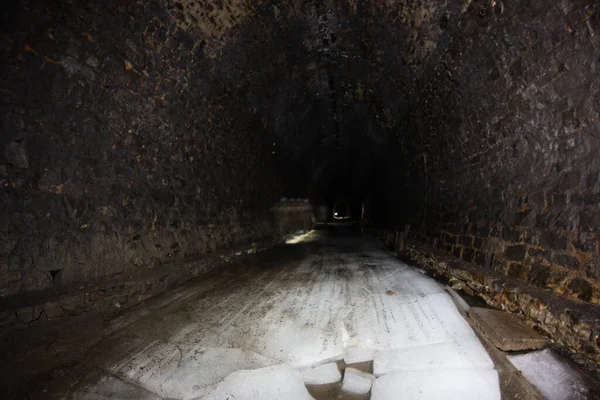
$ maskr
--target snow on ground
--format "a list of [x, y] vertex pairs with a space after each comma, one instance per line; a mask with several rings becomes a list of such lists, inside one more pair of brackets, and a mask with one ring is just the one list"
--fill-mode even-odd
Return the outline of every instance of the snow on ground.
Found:
[[524, 354], [508, 356], [512, 364], [544, 395], [547, 400], [582, 400], [588, 398], [587, 394], [588, 390], [582, 380], [572, 368], [550, 349], [532, 352]]

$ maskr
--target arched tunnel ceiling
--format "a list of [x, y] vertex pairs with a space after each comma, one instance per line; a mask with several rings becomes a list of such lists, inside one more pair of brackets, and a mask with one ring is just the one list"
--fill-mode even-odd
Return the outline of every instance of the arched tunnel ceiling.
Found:
[[[293, 196], [319, 196], [342, 189], [357, 192], [385, 191], [391, 205], [405, 192], [418, 203], [442, 204], [441, 197], [455, 204], [457, 195], [465, 197], [475, 182], [490, 199], [501, 198], [503, 187], [524, 191], [551, 184], [557, 174], [591, 158], [597, 146], [598, 86], [597, 80], [598, 14], [595, 1], [567, 1], [550, 5], [538, 0], [472, 1], [405, 0], [205, 1], [147, 1], [126, 5], [85, 1], [55, 6], [52, 2], [10, 3], [40, 16], [16, 28], [20, 36], [4, 47], [23, 52], [53, 77], [41, 83], [40, 93], [52, 92], [54, 113], [89, 107], [90, 119], [77, 123], [91, 129], [93, 124], [110, 132], [132, 132], [101, 137], [90, 131], [83, 158], [95, 158], [94, 149], [109, 147], [153, 172], [145, 175], [153, 188], [158, 175], [170, 173], [174, 194], [183, 185], [199, 198], [216, 202], [214, 193], [228, 193], [227, 202], [261, 203], [282, 193]], [[66, 170], [67, 179], [52, 172], [42, 173], [40, 187], [53, 189], [62, 183], [86, 181]], [[59, 137], [58, 144], [79, 143], [83, 136], [72, 140], [67, 121], [47, 121]], [[24, 69], [15, 64], [6, 70], [13, 86], [38, 67], [28, 63]], [[41, 134], [30, 155], [39, 154], [41, 166], [46, 160], [51, 136]], [[85, 100], [88, 85], [107, 102], [105, 115]], [[241, 178], [243, 174], [260, 177], [262, 196], [253, 194], [252, 178]], [[124, 180], [111, 195], [117, 201], [122, 187], [131, 190], [141, 185]], [[112, 168], [110, 154], [93, 162], [95, 168]], [[536, 181], [525, 178], [532, 174], [542, 175]], [[38, 109], [47, 105], [40, 96]], [[8, 27], [19, 18], [7, 18]], [[16, 142], [13, 154], [22, 150]], [[244, 184], [227, 185], [233, 179]], [[184, 153], [191, 165], [182, 162]], [[58, 21], [68, 21], [68, 29]], [[65, 86], [69, 94], [59, 92]]]
[[434, 49], [439, 36], [443, 32], [438, 19], [448, 8], [439, 11], [434, 1], [424, 4], [420, 2], [390, 2], [317, 0], [313, 1], [213, 2], [176, 2], [170, 10], [184, 29], [205, 38], [204, 52], [215, 60], [217, 73], [235, 94], [245, 95], [247, 107], [261, 115], [266, 129], [272, 130], [277, 138], [274, 149], [280, 156], [283, 169], [302, 171], [295, 181], [305, 182], [316, 191], [326, 191], [334, 180], [347, 180], [349, 190], [362, 191], [377, 160], [387, 151], [399, 149], [403, 142], [403, 120], [408, 118], [409, 97], [414, 95], [415, 82], [413, 69]]
[[[533, 147], [552, 146], [551, 133], [536, 132], [546, 104], [556, 93], [540, 100], [537, 95], [544, 77], [571, 67], [553, 60], [548, 72], [542, 60], [526, 60], [529, 55], [542, 58], [557, 44], [572, 36], [576, 47], [588, 48], [574, 57], [579, 59], [598, 45], [596, 39], [584, 44], [578, 37], [593, 36], [586, 24], [596, 24], [598, 18], [591, 5], [577, 8], [570, 4], [550, 7], [539, 1], [447, 1], [311, 0], [307, 1], [217, 2], [173, 2], [169, 8], [183, 30], [202, 40], [203, 52], [212, 60], [213, 70], [232, 95], [243, 97], [246, 108], [260, 116], [264, 126], [275, 138], [275, 149], [280, 170], [295, 171], [283, 180], [297, 182], [299, 187], [287, 189], [298, 194], [327, 191], [333, 181], [347, 181], [349, 191], [371, 191], [373, 175], [387, 175], [390, 182], [410, 188], [421, 187], [424, 174], [439, 182], [447, 181], [449, 171], [469, 170], [490, 191], [498, 184], [520, 180], [514, 172], [522, 168], [551, 171], [563, 156], [537, 153]], [[478, 170], [481, 158], [491, 157], [492, 172]], [[529, 157], [505, 157], [511, 150], [530, 153]], [[516, 128], [502, 125], [516, 113]], [[527, 135], [514, 135], [508, 132], [515, 129], [528, 130]], [[591, 59], [582, 63], [593, 69], [598, 61]], [[594, 127], [593, 113], [584, 126]], [[534, 166], [523, 163], [532, 156]], [[531, 78], [526, 86], [522, 76]]]

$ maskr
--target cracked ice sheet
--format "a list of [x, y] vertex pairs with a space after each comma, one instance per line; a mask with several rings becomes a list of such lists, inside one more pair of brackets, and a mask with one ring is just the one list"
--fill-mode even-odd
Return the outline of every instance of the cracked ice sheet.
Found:
[[211, 310], [200, 309], [192, 311], [192, 318], [203, 322], [203, 326], [229, 342], [232, 347], [239, 347], [291, 365], [297, 369], [321, 364], [325, 362], [340, 359], [343, 351], [343, 344], [341, 338], [341, 322], [345, 308], [344, 292], [346, 283], [332, 270], [324, 267], [321, 259], [309, 258], [292, 271], [286, 271], [267, 282], [262, 281], [255, 287], [251, 286], [242, 288], [232, 293], [214, 295], [210, 300]]
[[396, 371], [455, 369], [470, 369], [474, 368], [483, 369], [494, 369], [494, 365], [490, 357], [477, 338], [474, 337], [453, 342], [434, 344], [416, 347], [381, 351], [376, 354], [373, 365], [375, 376], [380, 376], [389, 372]]
[[308, 392], [304, 384], [301, 374], [288, 365], [282, 364], [250, 371], [239, 371], [230, 375], [221, 382], [206, 398], [206, 400], [229, 400], [233, 399], [246, 400], [311, 400], [313, 399]]
[[[259, 368], [284, 362], [299, 370], [342, 358], [346, 348], [346, 355], [353, 358], [372, 358], [376, 351], [453, 342], [475, 336], [470, 327], [458, 312], [449, 296], [437, 282], [374, 247], [369, 248], [367, 257], [361, 257], [359, 247], [349, 251], [329, 247], [309, 256], [299, 263], [287, 263], [277, 268], [255, 269], [250, 278], [229, 287], [221, 287], [181, 304], [175, 311], [174, 320], [190, 321], [169, 331], [170, 337], [163, 337], [110, 369], [114, 373], [149, 390], [175, 398], [201, 397], [220, 380], [237, 370]], [[193, 374], [202, 377], [192, 384]]]
[[501, 400], [497, 371], [493, 370], [485, 370], [471, 369], [469, 370], [434, 370], [393, 372], [376, 379], [372, 389], [371, 400], [392, 400], [399, 399], [422, 400]]
[[198, 346], [184, 349], [172, 343], [155, 343], [127, 360], [117, 367], [115, 373], [130, 381], [137, 383], [142, 387], [165, 398], [186, 399], [201, 398], [207, 394], [224, 378], [240, 369], [252, 369], [272, 365], [274, 361], [257, 354], [235, 348], [207, 348]]
[[371, 270], [365, 275], [368, 282], [366, 288], [350, 288], [353, 292], [350, 296], [353, 301], [350, 311], [344, 320], [344, 346], [349, 347], [357, 347], [381, 350], [420, 346], [431, 344], [452, 342], [475, 337], [471, 328], [458, 311], [449, 296], [437, 282], [411, 268], [400, 270], [382, 268], [378, 270]]

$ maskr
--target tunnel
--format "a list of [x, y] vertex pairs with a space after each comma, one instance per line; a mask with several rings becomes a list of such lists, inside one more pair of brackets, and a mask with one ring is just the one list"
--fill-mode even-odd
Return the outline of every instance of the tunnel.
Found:
[[[372, 398], [377, 399], [600, 399], [600, 2], [589, 0], [6, 0], [0, 14], [0, 333], [2, 385], [7, 398], [71, 398], [226, 399], [225, 392], [246, 399]], [[531, 335], [509, 350], [496, 343], [488, 328], [513, 326]], [[488, 322], [487, 315], [513, 322]]]

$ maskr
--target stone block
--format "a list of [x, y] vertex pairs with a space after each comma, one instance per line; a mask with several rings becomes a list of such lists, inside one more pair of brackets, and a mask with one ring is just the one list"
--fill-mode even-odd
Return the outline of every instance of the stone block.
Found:
[[588, 277], [596, 280], [600, 280], [600, 261], [596, 258], [592, 258], [594, 259], [589, 260], [586, 266], [586, 273]]
[[521, 231], [515, 230], [508, 228], [505, 227], [502, 231], [502, 239], [509, 242], [520, 242], [521, 240]]
[[599, 179], [600, 175], [598, 172], [591, 172], [586, 178], [586, 187], [587, 189], [591, 189], [595, 187], [600, 181]]
[[444, 235], [444, 241], [449, 244], [452, 245], [458, 244], [457, 243], [457, 236], [446, 233]]
[[586, 252], [595, 254], [596, 252], [598, 240], [593, 234], [584, 233], [580, 233], [578, 237], [572, 244], [578, 251]]
[[535, 226], [542, 229], [548, 229], [552, 227], [552, 223], [554, 218], [553, 214], [549, 212], [544, 212], [536, 215], [535, 220]]
[[4, 147], [4, 157], [7, 163], [15, 166], [19, 168], [27, 168], [29, 164], [27, 152], [22, 144], [14, 142], [9, 142]]
[[533, 248], [531, 247], [527, 249], [527, 255], [534, 258], [541, 259], [550, 260], [553, 254], [549, 251], [537, 248]]
[[473, 261], [474, 255], [474, 250], [470, 248], [464, 248], [462, 253], [461, 257], [464, 261], [471, 262]]
[[476, 232], [477, 235], [482, 237], [486, 237], [490, 234], [490, 230], [488, 226], [486, 225], [484, 225], [480, 227], [477, 227]]
[[596, 210], [589, 208], [580, 212], [579, 218], [580, 226], [582, 231], [595, 232], [600, 232], [600, 212]]
[[473, 259], [473, 262], [481, 266], [485, 266], [486, 264], [487, 257], [487, 253], [477, 251]]
[[453, 250], [453, 255], [459, 258], [461, 257], [462, 247], [455, 246]]
[[553, 253], [551, 259], [553, 264], [555, 264], [571, 270], [578, 270], [580, 267], [579, 259], [573, 256], [565, 254], [559, 254]]
[[524, 323], [521, 319], [514, 315], [507, 312], [497, 310], [472, 307], [470, 310], [469, 315], [474, 324], [478, 327], [482, 334], [488, 338], [495, 346], [504, 351], [519, 351], [524, 350], [539, 349], [545, 346], [547, 342], [546, 338], [542, 336]]
[[459, 241], [460, 244], [471, 247], [473, 243], [473, 237], [471, 236], [460, 236]]
[[543, 208], [545, 204], [545, 195], [543, 191], [539, 191], [539, 192], [534, 193], [529, 196], [529, 201], [532, 205], [534, 207], [537, 209], [543, 209]]
[[566, 238], [553, 231], [543, 231], [539, 238], [539, 242], [540, 246], [557, 250], [566, 250], [568, 242]]
[[582, 278], [576, 277], [568, 284], [568, 288], [571, 295], [576, 296], [582, 300], [586, 301], [590, 301], [592, 297], [593, 293], [593, 288], [588, 281]]
[[568, 271], [562, 268], [554, 267], [549, 267], [548, 269], [549, 275], [546, 284], [548, 286], [556, 286], [563, 285], [566, 280], [568, 275], [569, 275]]
[[527, 280], [529, 272], [529, 267], [521, 263], [510, 263], [506, 271], [506, 274], [511, 277]]
[[10, 310], [0, 311], [0, 327], [10, 326], [16, 324], [17, 322], [17, 315], [14, 311]]
[[475, 237], [473, 240], [473, 247], [476, 249], [481, 249], [484, 245], [484, 241], [483, 239], [479, 237]]
[[578, 187], [581, 177], [581, 173], [578, 169], [573, 171], [565, 172], [561, 178], [559, 185], [560, 190], [564, 191], [572, 189]]
[[536, 286], [545, 287], [550, 276], [550, 267], [537, 262], [530, 265], [530, 269], [528, 279], [531, 282]]
[[600, 204], [600, 193], [588, 193], [583, 195], [583, 203], [586, 205], [593, 205]]
[[514, 261], [521, 261], [524, 259], [526, 252], [526, 247], [523, 245], [516, 245], [514, 246], [508, 246], [504, 251], [504, 256], [507, 260]]
[[65, 312], [61, 307], [58, 301], [48, 301], [50, 302], [46, 302], [43, 306], [43, 309], [46, 314], [46, 315], [49, 319], [57, 318], [63, 316]]

